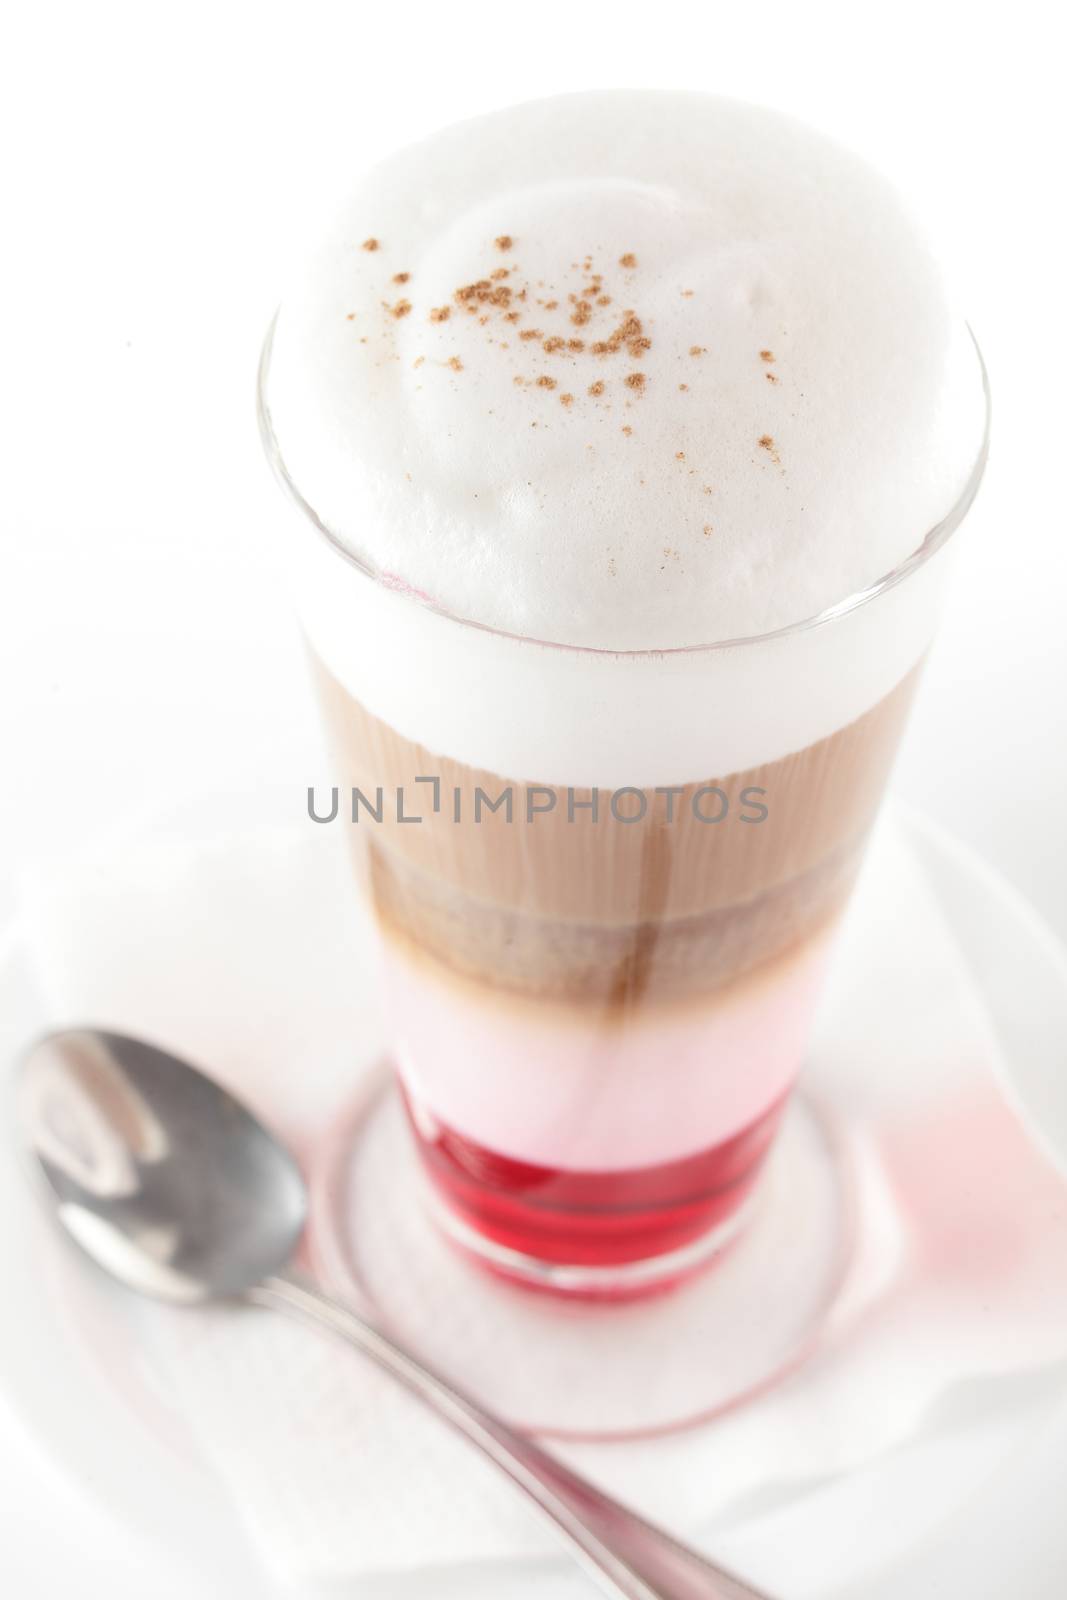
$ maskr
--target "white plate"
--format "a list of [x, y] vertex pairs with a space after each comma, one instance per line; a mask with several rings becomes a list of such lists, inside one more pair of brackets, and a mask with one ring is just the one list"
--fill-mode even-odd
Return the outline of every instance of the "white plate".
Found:
[[[118, 1310], [112, 1288], [78, 1266], [32, 1207], [8, 1140], [0, 1154], [0, 1279], [5, 1285], [5, 1314], [0, 1320], [0, 1396], [17, 1421], [28, 1460], [45, 1458], [74, 1501], [103, 1521], [120, 1521], [129, 1531], [131, 1561], [144, 1560], [145, 1581], [162, 1566], [177, 1584], [235, 1597], [264, 1596], [264, 1579], [184, 1424], [143, 1369], [127, 1302]], [[1036, 1380], [1008, 1397], [973, 1392], [968, 1426], [945, 1438], [920, 1440], [851, 1477], [717, 1530], [716, 1550], [743, 1569], [759, 1550], [805, 1545], [834, 1552], [825, 1577], [836, 1592], [897, 1559], [946, 1518], [1042, 1425], [1050, 1397]], [[905, 823], [939, 900], [985, 994], [1007, 1065], [1009, 1092], [1038, 1137], [1067, 1170], [1067, 956], [1025, 903], [962, 847], [926, 823], [910, 817]], [[467, 1568], [358, 1584], [359, 1595], [419, 1597], [580, 1597], [589, 1587], [563, 1564], [533, 1568]], [[0, 936], [0, 1052], [8, 1061], [48, 1014], [16, 925]]]

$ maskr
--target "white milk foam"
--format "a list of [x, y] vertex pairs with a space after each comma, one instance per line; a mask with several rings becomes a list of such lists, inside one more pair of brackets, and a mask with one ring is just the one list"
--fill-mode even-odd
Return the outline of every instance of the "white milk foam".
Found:
[[698, 95], [614, 92], [537, 102], [451, 129], [392, 158], [364, 179], [278, 315], [266, 400], [285, 470], [328, 529], [381, 584], [321, 543], [305, 552], [302, 591], [309, 634], [326, 663], [369, 708], [430, 750], [517, 778], [573, 784], [674, 782], [730, 772], [796, 749], [852, 720], [892, 687], [926, 648], [936, 610], [933, 572], [858, 613], [782, 645], [676, 656], [601, 656], [502, 638], [437, 615], [418, 599], [485, 627], [598, 651], [662, 651], [758, 633], [819, 613], [895, 569], [960, 498], [981, 448], [986, 408], [976, 353], [925, 241], [884, 179], [820, 136], [772, 112]]

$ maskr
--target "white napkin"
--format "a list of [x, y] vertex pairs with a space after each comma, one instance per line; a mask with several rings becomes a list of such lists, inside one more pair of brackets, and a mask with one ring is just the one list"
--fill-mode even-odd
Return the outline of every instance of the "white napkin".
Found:
[[[832, 1343], [767, 1395], [705, 1427], [634, 1445], [570, 1445], [559, 1453], [632, 1503], [692, 1539], [712, 1537], [873, 1461], [919, 1435], [966, 1429], [978, 1383], [1012, 1394], [1067, 1357], [1067, 1189], [1031, 1145], [995, 1086], [997, 1045], [972, 982], [911, 852], [896, 829], [882, 828], [846, 927], [808, 1078], [869, 1144], [875, 1180], [863, 1200], [863, 1259], [836, 1310]], [[86, 1021], [142, 1033], [210, 1067], [305, 1149], [379, 1052], [383, 1031], [366, 978], [366, 943], [337, 836], [306, 827], [114, 843], [87, 858], [27, 874], [23, 904], [52, 1022]], [[418, 1405], [349, 1350], [273, 1316], [224, 1310], [178, 1312], [129, 1303], [161, 1394], [186, 1419], [274, 1581], [295, 1586], [337, 1582], [353, 1575], [554, 1553], [556, 1546], [508, 1487]], [[801, 1574], [791, 1593], [811, 1592]]]

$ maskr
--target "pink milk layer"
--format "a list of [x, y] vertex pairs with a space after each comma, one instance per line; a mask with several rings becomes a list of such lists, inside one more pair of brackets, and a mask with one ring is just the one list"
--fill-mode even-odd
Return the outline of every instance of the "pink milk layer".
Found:
[[799, 1072], [827, 957], [828, 934], [822, 933], [760, 970], [695, 1001], [600, 1012], [594, 1005], [571, 1006], [504, 995], [457, 977], [383, 939], [383, 979], [399, 1068], [418, 1133], [431, 1140], [437, 1124], [502, 1158], [556, 1170], [603, 1174], [684, 1161], [738, 1137], [783, 1099]]

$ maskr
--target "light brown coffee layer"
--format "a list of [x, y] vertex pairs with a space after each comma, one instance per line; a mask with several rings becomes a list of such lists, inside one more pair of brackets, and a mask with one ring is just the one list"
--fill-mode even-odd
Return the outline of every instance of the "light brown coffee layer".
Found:
[[[592, 791], [554, 788], [473, 769], [408, 742], [365, 709], [317, 662], [317, 683], [343, 786], [342, 818], [352, 789], [362, 791], [358, 822], [349, 829], [359, 869], [382, 924], [450, 969], [510, 992], [615, 1006], [684, 999], [708, 992], [781, 957], [830, 921], [848, 895], [904, 722], [918, 669], [859, 720], [799, 752], [756, 768], [663, 791], [642, 790], [618, 799], [619, 816], [645, 815], [629, 823], [612, 814], [609, 793], [600, 793], [594, 817]], [[479, 792], [491, 802], [511, 791], [511, 809], [490, 810]]]
[[[382, 787], [383, 820], [378, 824], [362, 809], [358, 830], [434, 881], [453, 885], [465, 897], [542, 916], [593, 925], [622, 926], [694, 916], [744, 901], [808, 873], [849, 849], [865, 832], [877, 808], [914, 688], [916, 671], [859, 720], [799, 752], [748, 770], [678, 786], [671, 803], [665, 793], [644, 789], [647, 814], [638, 822], [621, 822], [611, 815], [609, 794], [601, 792], [594, 821], [589, 789], [569, 791], [467, 767], [404, 739], [356, 702], [319, 663], [316, 677], [343, 788], [359, 788], [372, 803]], [[743, 822], [747, 790], [760, 790], [768, 814], [763, 822]], [[479, 791], [493, 801], [510, 788], [513, 818], [482, 803], [479, 820], [474, 820]], [[698, 821], [692, 806], [712, 817], [723, 807], [720, 797], [699, 792], [713, 786], [726, 796], [727, 814], [721, 822]], [[395, 796], [402, 789], [406, 814], [424, 818], [416, 825], [397, 821]], [[432, 785], [416, 783], [418, 777], [439, 778], [441, 810], [432, 813]], [[556, 806], [527, 820], [527, 807], [544, 805], [550, 793]], [[619, 800], [620, 811], [637, 809], [637, 795]], [[454, 793], [461, 794], [462, 822], [454, 822]]]

